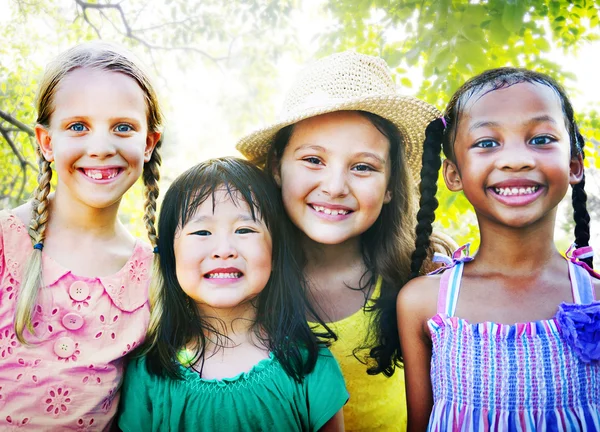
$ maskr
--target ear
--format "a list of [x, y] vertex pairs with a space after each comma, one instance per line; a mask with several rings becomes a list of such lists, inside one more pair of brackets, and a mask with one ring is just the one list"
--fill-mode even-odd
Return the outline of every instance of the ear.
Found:
[[45, 127], [41, 125], [37, 124], [34, 129], [37, 142], [40, 148], [41, 152], [43, 156], [47, 162], [53, 162], [54, 158], [52, 144], [52, 139], [49, 130]]
[[569, 181], [571, 185], [577, 184], [582, 180], [584, 173], [584, 167], [582, 154], [578, 153], [576, 157], [571, 158], [570, 165], [570, 172]]
[[153, 152], [155, 148], [161, 137], [161, 132], [149, 132], [147, 136], [146, 142], [146, 146], [144, 152], [144, 162], [146, 163], [150, 161]]
[[281, 164], [277, 163], [273, 165], [272, 173], [273, 177], [277, 185], [281, 188], [281, 180], [280, 165]]
[[443, 175], [445, 183], [449, 190], [456, 192], [462, 190], [463, 188], [462, 182], [459, 171], [455, 163], [446, 158], [443, 162]]
[[384, 197], [384, 201], [383, 202], [384, 204], [388, 204], [391, 200], [393, 196], [391, 190], [386, 190]]

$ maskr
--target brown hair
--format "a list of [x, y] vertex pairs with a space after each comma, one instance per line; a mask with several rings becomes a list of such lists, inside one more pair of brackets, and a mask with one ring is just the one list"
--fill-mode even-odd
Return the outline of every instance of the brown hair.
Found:
[[[149, 75], [132, 53], [116, 45], [97, 41], [78, 45], [62, 53], [48, 65], [42, 78], [36, 99], [37, 123], [48, 128], [54, 108], [54, 96], [61, 81], [72, 71], [79, 68], [87, 68], [122, 73], [134, 79], [143, 91], [146, 100], [148, 128], [148, 132], [157, 132], [162, 122], [162, 115], [159, 105], [157, 95], [150, 81]], [[38, 144], [37, 153], [39, 170], [37, 187], [33, 194], [32, 205], [32, 216], [29, 228], [29, 232], [34, 248], [27, 264], [17, 301], [14, 325], [17, 337], [22, 343], [26, 343], [23, 334], [25, 327], [33, 334], [32, 312], [42, 281], [42, 251], [46, 226], [49, 216], [49, 203], [50, 181], [52, 177], [52, 170], [49, 162], [44, 159]], [[144, 222], [152, 245], [156, 247], [157, 241], [155, 222], [156, 202], [159, 192], [158, 182], [160, 177], [159, 170], [161, 159], [159, 152], [161, 140], [156, 145], [149, 162], [145, 163], [142, 176], [145, 187], [145, 206]]]

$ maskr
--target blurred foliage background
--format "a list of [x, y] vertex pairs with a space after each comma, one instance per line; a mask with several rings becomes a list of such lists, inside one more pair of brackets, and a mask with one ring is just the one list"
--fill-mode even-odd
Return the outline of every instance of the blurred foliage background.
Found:
[[[165, 189], [173, 178], [188, 167], [207, 157], [236, 154], [233, 146], [240, 136], [274, 119], [283, 96], [302, 64], [327, 54], [348, 49], [383, 57], [393, 70], [400, 93], [418, 96], [441, 109], [462, 82], [485, 69], [508, 65], [530, 68], [556, 76], [574, 97], [577, 117], [586, 141], [589, 206], [595, 246], [599, 248], [598, 239], [600, 164], [600, 83], [582, 89], [579, 76], [592, 70], [573, 70], [573, 60], [583, 52], [600, 54], [600, 1], [576, 0], [277, 0], [0, 0], [0, 191], [0, 208], [12, 208], [27, 200], [36, 183], [35, 143], [32, 129], [35, 121], [34, 96], [43, 68], [52, 57], [73, 44], [98, 38], [123, 43], [153, 67], [167, 115], [161, 187]], [[459, 243], [478, 239], [474, 215], [464, 197], [439, 188], [438, 228], [455, 237]], [[143, 236], [141, 184], [127, 194], [122, 206], [121, 218], [138, 235]], [[556, 237], [560, 247], [566, 247], [572, 237], [571, 207], [566, 203], [562, 210]]]

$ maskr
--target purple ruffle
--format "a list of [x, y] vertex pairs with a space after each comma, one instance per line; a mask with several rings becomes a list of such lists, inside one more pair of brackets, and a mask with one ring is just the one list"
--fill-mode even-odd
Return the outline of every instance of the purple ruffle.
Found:
[[556, 318], [562, 335], [582, 361], [588, 363], [596, 361], [600, 361], [600, 302], [597, 301], [590, 304], [572, 304], [562, 303], [559, 308]]

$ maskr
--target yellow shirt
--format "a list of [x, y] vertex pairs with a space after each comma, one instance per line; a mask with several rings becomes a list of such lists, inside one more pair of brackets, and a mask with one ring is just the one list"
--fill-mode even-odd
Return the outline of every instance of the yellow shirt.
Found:
[[[366, 372], [368, 366], [357, 359], [352, 351], [357, 347], [363, 345], [367, 335], [372, 313], [367, 312], [362, 307], [359, 311], [339, 321], [327, 324], [337, 334], [338, 340], [329, 348], [340, 365], [345, 379], [350, 398], [344, 409], [344, 419], [346, 432], [365, 431], [405, 431], [407, 416], [405, 398], [404, 370], [397, 368], [393, 376], [388, 378], [382, 374], [370, 375]], [[369, 306], [373, 304], [373, 299], [378, 298], [382, 280], [380, 276], [377, 282], [372, 298], [368, 303]], [[361, 358], [368, 358], [368, 350], [362, 350], [356, 353]], [[309, 323], [313, 326], [320, 327], [313, 323]]]

